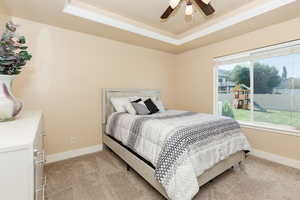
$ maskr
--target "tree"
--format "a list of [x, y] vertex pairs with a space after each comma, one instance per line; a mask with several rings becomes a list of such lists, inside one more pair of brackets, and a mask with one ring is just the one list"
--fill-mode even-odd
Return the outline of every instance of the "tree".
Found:
[[282, 80], [287, 80], [287, 70], [285, 66], [283, 68], [282, 76]]
[[[272, 93], [273, 89], [279, 85], [281, 81], [281, 78], [277, 69], [266, 64], [258, 63], [254, 63], [254, 93], [257, 94]], [[248, 87], [250, 87], [250, 72], [249, 67], [240, 65], [237, 65], [233, 70], [231, 74], [231, 79], [238, 84], [243, 84], [247, 86]]]
[[246, 66], [239, 65], [235, 66], [235, 67], [231, 73], [231, 81], [232, 81], [238, 84], [243, 84], [247, 86], [248, 87], [250, 87], [250, 72], [248, 67]]
[[258, 94], [271, 93], [275, 87], [279, 86], [281, 82], [281, 78], [278, 71], [275, 67], [260, 63], [254, 63], [254, 93]]

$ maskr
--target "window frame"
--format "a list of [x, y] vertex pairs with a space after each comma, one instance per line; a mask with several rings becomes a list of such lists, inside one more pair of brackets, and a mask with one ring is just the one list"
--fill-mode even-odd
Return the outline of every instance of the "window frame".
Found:
[[254, 89], [254, 61], [257, 59], [253, 59], [250, 55], [262, 53], [278, 49], [280, 50], [286, 48], [292, 48], [295, 46], [300, 46], [300, 40], [296, 40], [288, 42], [265, 47], [230, 55], [229, 56], [219, 57], [214, 59], [215, 63], [213, 70], [213, 113], [219, 116], [219, 111], [218, 100], [219, 96], [218, 91], [218, 67], [223, 64], [220, 63], [226, 64], [227, 61], [232, 63], [236, 63], [241, 61], [245, 61], [249, 62], [250, 78], [250, 85], [251, 91], [250, 95], [251, 103], [251, 122], [237, 120], [240, 124], [242, 128], [248, 128], [260, 130], [275, 133], [290, 135], [296, 136], [300, 137], [300, 130], [294, 129], [291, 125], [291, 127], [284, 125], [279, 125], [271, 123], [257, 122], [254, 121], [254, 105], [253, 107], [254, 92], [253, 87]]

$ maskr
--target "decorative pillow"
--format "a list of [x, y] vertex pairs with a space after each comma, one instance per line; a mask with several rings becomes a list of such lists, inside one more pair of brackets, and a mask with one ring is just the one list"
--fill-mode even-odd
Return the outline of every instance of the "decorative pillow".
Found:
[[142, 103], [131, 103], [135, 110], [138, 115], [148, 115], [150, 112], [146, 106], [147, 105], [145, 105]]
[[132, 103], [138, 103], [142, 101], [142, 100], [143, 99], [139, 98], [133, 101], [130, 102]]
[[150, 97], [149, 99], [145, 100], [144, 103], [150, 112], [150, 114], [153, 114], [159, 112], [159, 109], [158, 108], [154, 103]]
[[126, 109], [129, 114], [136, 115], [137, 114], [135, 109], [131, 103], [137, 103], [143, 100], [139, 98], [139, 99], [129, 102], [125, 105]]
[[154, 103], [157, 99], [158, 101], [158, 97], [148, 96], [136, 96], [134, 97], [139, 98], [143, 101], [147, 100], [147, 99], [151, 98]]

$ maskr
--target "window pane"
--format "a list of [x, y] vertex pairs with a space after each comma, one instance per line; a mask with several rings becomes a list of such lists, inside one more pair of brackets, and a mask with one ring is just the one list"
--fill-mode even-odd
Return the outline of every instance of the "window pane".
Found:
[[292, 107], [292, 113], [291, 120], [290, 124], [296, 128], [296, 129], [300, 130], [300, 54], [294, 54], [293, 57], [293, 72], [289, 79], [290, 84], [292, 89], [291, 88], [292, 98], [292, 103], [291, 101]]
[[294, 108], [293, 103], [293, 85], [292, 85], [295, 66], [294, 63], [294, 55], [289, 55], [285, 56], [278, 56], [270, 58], [259, 60], [255, 62], [253, 66], [254, 74], [254, 114], [253, 118], [255, 122], [271, 123], [276, 125], [287, 126], [290, 128], [295, 125], [293, 121], [293, 112]]
[[251, 121], [251, 113], [250, 108], [251, 104], [250, 97], [250, 76], [249, 63], [247, 62], [245, 63], [241, 63], [226, 65], [219, 66], [218, 69], [218, 111], [220, 115], [231, 117], [237, 120], [246, 121]]
[[265, 125], [270, 127], [294, 130], [300, 130], [300, 48], [299, 41], [288, 44], [284, 44], [277, 46], [264, 48], [259, 50], [251, 51], [240, 54], [223, 57], [216, 60], [219, 64], [217, 82], [218, 80], [218, 93], [217, 106], [219, 114], [232, 117], [240, 121], [249, 121], [256, 124]]

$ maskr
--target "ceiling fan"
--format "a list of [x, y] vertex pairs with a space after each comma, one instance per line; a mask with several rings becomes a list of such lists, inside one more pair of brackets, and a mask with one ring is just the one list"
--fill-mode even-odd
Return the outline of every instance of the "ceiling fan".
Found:
[[[208, 16], [214, 13], [215, 11], [215, 9], [210, 5], [211, 0], [194, 0], [200, 8], [203, 11], [206, 16]], [[181, 0], [169, 0], [169, 6], [166, 10], [161, 17], [161, 19], [167, 19], [179, 4]], [[185, 13], [187, 15], [192, 15], [193, 11], [193, 7], [192, 2], [191, 0], [187, 0], [187, 3]]]

